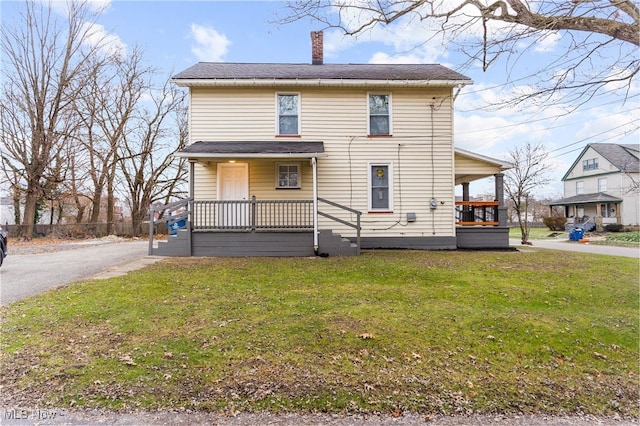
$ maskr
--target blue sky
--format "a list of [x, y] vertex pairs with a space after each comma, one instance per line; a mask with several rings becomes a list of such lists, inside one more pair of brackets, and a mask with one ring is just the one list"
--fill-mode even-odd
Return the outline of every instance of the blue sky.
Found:
[[[527, 142], [542, 143], [549, 152], [549, 176], [555, 183], [538, 190], [537, 196], [556, 198], [562, 197], [561, 178], [586, 144], [599, 142], [640, 143], [638, 124], [640, 108], [639, 88], [636, 80], [626, 103], [622, 103], [621, 91], [596, 98], [570, 115], [563, 114], [567, 106], [560, 102], [547, 105], [542, 109], [529, 106], [493, 111], [482, 110], [482, 103], [507, 96], [514, 91], [525, 90], [534, 82], [523, 78], [515, 85], [504, 85], [509, 75], [518, 78], [562, 54], [560, 34], [551, 34], [531, 46], [524, 46], [515, 71], [510, 71], [505, 62], [496, 64], [485, 73], [478, 67], [460, 69], [465, 59], [440, 40], [424, 43], [429, 29], [417, 23], [403, 23], [387, 28], [379, 28], [357, 39], [345, 37], [334, 31], [325, 31], [325, 63], [374, 63], [393, 62], [416, 63], [439, 63], [461, 72], [474, 80], [474, 85], [464, 88], [456, 101], [455, 130], [455, 146], [504, 160], [508, 151]], [[149, 1], [93, 0], [107, 7], [96, 29], [109, 36], [113, 46], [126, 52], [136, 45], [142, 48], [149, 64], [160, 69], [165, 76], [178, 72], [200, 61], [309, 63], [311, 59], [310, 31], [322, 29], [320, 25], [309, 21], [283, 25], [276, 24], [279, 15], [285, 14], [282, 3], [275, 1]], [[23, 6], [20, 2], [2, 0], [0, 4], [2, 23], [10, 23], [16, 19], [16, 9]], [[493, 190], [491, 181], [471, 185], [472, 195]]]

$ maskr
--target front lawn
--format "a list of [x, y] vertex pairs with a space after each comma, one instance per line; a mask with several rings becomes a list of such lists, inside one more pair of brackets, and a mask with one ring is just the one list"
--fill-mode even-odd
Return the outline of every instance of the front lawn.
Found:
[[535, 252], [473, 252], [367, 251], [357, 258], [171, 258], [123, 277], [81, 283], [2, 308], [1, 365], [2, 405], [18, 407], [105, 407], [111, 409], [174, 409], [213, 410], [228, 413], [243, 411], [373, 413], [586, 413], [637, 417], [639, 380], [638, 259], [539, 250]]

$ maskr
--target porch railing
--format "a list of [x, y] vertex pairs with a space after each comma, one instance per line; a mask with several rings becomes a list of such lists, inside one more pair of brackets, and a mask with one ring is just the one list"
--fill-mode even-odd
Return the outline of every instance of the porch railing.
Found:
[[248, 200], [221, 201], [223, 200], [197, 201], [192, 201], [192, 215], [193, 229], [202, 231], [207, 230], [244, 230], [249, 231], [272, 230], [313, 230], [313, 200], [257, 200], [255, 196]]
[[[153, 238], [155, 226], [158, 223], [164, 222], [168, 231], [174, 229], [175, 225], [179, 225], [187, 222], [189, 215], [189, 205], [193, 200], [193, 198], [189, 198], [164, 205], [151, 206], [149, 212], [149, 245], [148, 254], [153, 255]], [[156, 219], [156, 213], [158, 217]]]
[[498, 201], [456, 201], [455, 215], [456, 219], [456, 225], [463, 226], [496, 226], [499, 224], [498, 219]]

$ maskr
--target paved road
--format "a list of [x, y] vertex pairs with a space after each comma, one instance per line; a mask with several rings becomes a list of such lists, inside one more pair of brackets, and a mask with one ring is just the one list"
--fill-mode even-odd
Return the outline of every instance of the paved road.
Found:
[[66, 246], [42, 253], [32, 254], [12, 254], [9, 246], [9, 255], [5, 260], [0, 270], [0, 305], [5, 305], [72, 282], [92, 277], [116, 267], [125, 269], [128, 264], [138, 264], [147, 257], [148, 241], [142, 241], [93, 244], [77, 244], [70, 247]]
[[541, 248], [568, 251], [573, 251], [577, 252], [598, 254], [628, 257], [640, 259], [640, 247], [627, 247], [609, 246], [593, 244], [574, 242], [567, 240], [531, 240], [532, 246], [522, 246], [519, 239], [510, 239], [510, 245], [524, 250], [529, 249]]

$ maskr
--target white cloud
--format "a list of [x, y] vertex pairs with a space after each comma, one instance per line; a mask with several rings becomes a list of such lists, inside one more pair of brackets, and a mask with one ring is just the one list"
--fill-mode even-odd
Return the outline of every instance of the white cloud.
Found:
[[222, 61], [228, 50], [231, 41], [223, 34], [218, 33], [214, 28], [195, 24], [191, 24], [191, 35], [195, 42], [190, 49], [199, 61]]
[[[50, 4], [52, 9], [57, 13], [64, 16], [68, 16], [69, 8], [71, 0], [40, 0], [46, 4]], [[95, 12], [103, 11], [109, 8], [111, 4], [111, 0], [85, 0], [89, 9]]]
[[537, 39], [534, 47], [534, 51], [541, 53], [547, 53], [553, 51], [556, 47], [560, 41], [562, 37], [557, 31], [545, 31], [541, 37]]
[[116, 35], [108, 32], [103, 25], [92, 23], [85, 23], [83, 30], [85, 37], [84, 43], [92, 47], [96, 47], [105, 54], [112, 55], [117, 55], [121, 57], [126, 56], [126, 44]]

